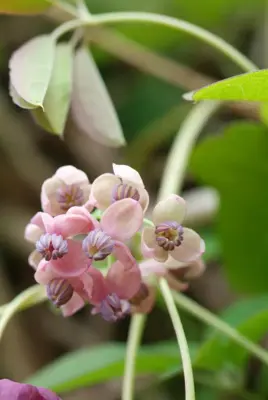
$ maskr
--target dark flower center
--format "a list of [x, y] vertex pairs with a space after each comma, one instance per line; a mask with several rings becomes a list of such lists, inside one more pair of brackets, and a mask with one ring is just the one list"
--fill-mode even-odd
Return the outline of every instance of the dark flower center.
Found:
[[92, 231], [91, 231], [83, 241], [82, 246], [84, 252], [86, 253], [87, 257], [96, 261], [103, 260], [112, 253], [114, 246], [114, 241], [104, 232], [100, 229], [96, 229]]
[[174, 221], [168, 221], [157, 225], [155, 229], [156, 240], [157, 244], [165, 250], [167, 251], [171, 251], [175, 249], [175, 247], [176, 247], [180, 246], [183, 240], [183, 227], [176, 222]]
[[119, 298], [117, 294], [113, 293], [107, 296], [101, 303], [100, 308], [100, 313], [102, 316], [106, 321], [115, 322], [127, 316], [130, 312], [130, 304], [127, 300], [123, 300]]
[[55, 260], [58, 258], [62, 258], [64, 255], [68, 253], [68, 244], [66, 239], [65, 241], [61, 235], [54, 234], [50, 234], [46, 233], [46, 234], [41, 235], [40, 239], [36, 242], [36, 248], [38, 252], [42, 254], [46, 261], [48, 261], [52, 259]]
[[59, 307], [67, 303], [71, 298], [73, 294], [74, 290], [70, 283], [65, 279], [57, 278], [51, 280], [47, 286], [47, 295], [48, 297], [53, 303], [56, 307]]
[[69, 185], [59, 188], [56, 193], [56, 198], [62, 210], [65, 211], [74, 206], [80, 206], [84, 204], [84, 195], [83, 191], [80, 187], [80, 186], [76, 184], [71, 184], [73, 185]]
[[121, 200], [127, 198], [131, 198], [137, 201], [139, 201], [140, 197], [139, 191], [134, 187], [128, 184], [122, 182], [122, 183], [115, 185], [113, 189], [112, 196], [112, 202], [117, 202], [115, 201]]

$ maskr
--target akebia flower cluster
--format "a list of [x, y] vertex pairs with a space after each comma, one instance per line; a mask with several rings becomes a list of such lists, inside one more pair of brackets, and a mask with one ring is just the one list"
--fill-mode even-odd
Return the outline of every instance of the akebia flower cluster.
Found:
[[[199, 275], [205, 269], [201, 257], [204, 250], [204, 243], [198, 234], [182, 225], [186, 207], [183, 199], [176, 195], [172, 195], [157, 204], [153, 210], [152, 223], [148, 227], [144, 222], [144, 215], [149, 205], [149, 195], [138, 172], [128, 166], [113, 164], [114, 174], [108, 173], [100, 175], [91, 185], [85, 173], [72, 166], [65, 166], [58, 169], [54, 175], [43, 183], [41, 191], [41, 205], [43, 211], [35, 214], [25, 229], [25, 238], [35, 244], [35, 250], [29, 255], [29, 263], [35, 270], [35, 278], [38, 283], [46, 286], [47, 295], [56, 307], [60, 307], [65, 317], [71, 315], [88, 303], [92, 305], [92, 314], [100, 314], [106, 321], [117, 321], [130, 313], [139, 312], [149, 312], [153, 306], [155, 294], [155, 283], [158, 277], [164, 276], [175, 290], [185, 290], [189, 284], [184, 280], [178, 280], [172, 270], [182, 270], [180, 277], [188, 279]], [[131, 251], [134, 238], [140, 238], [141, 259], [135, 259]]]

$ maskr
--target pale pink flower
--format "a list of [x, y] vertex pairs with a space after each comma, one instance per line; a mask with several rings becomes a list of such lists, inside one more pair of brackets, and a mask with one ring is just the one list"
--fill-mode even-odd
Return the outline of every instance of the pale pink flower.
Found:
[[101, 210], [105, 210], [112, 204], [124, 200], [122, 199], [130, 198], [138, 202], [145, 214], [149, 201], [149, 195], [145, 188], [142, 180], [138, 172], [130, 167], [125, 165], [121, 165], [113, 164], [113, 168], [114, 174], [108, 173], [103, 174], [94, 180], [91, 190], [91, 201]]
[[[90, 193], [90, 184], [87, 175], [82, 171], [72, 166], [63, 166], [57, 170], [55, 174], [50, 178], [44, 181], [41, 191], [41, 202], [43, 211], [53, 216], [66, 213], [71, 207], [84, 205], [88, 202]], [[90, 207], [89, 212], [94, 208]]]
[[30, 265], [36, 268], [43, 257], [46, 261], [50, 261], [51, 267], [62, 276], [76, 276], [85, 271], [89, 263], [88, 259], [82, 250], [81, 242], [72, 238], [78, 235], [85, 234], [99, 227], [99, 223], [93, 218], [87, 210], [82, 207], [74, 207], [68, 210], [66, 214], [53, 217], [46, 213], [40, 212], [35, 215], [25, 229], [25, 239], [36, 243], [36, 250], [30, 255], [29, 260]]
[[8, 379], [0, 379], [0, 399], [3, 400], [62, 400], [56, 394], [49, 390], [44, 388], [38, 387], [28, 384], [22, 383], [18, 383]]
[[93, 285], [91, 303], [95, 306], [92, 311], [93, 314], [100, 313], [105, 320], [110, 321], [116, 321], [123, 318], [130, 313], [131, 307], [129, 301], [138, 291], [141, 285], [141, 274], [137, 263], [133, 257], [125, 254], [125, 258], [112, 264], [108, 271], [107, 276], [104, 277], [100, 271], [91, 266], [88, 271], [93, 280]]
[[186, 263], [179, 262], [169, 257], [165, 263], [157, 261], [153, 259], [149, 259], [142, 261], [139, 265], [143, 282], [138, 293], [130, 300], [132, 307], [132, 313], [146, 313], [150, 312], [154, 305], [155, 301], [157, 279], [164, 276], [172, 290], [183, 291], [187, 290], [189, 285], [185, 280], [196, 278], [202, 274], [205, 268], [205, 265], [201, 258], [190, 263], [184, 262]]
[[[48, 297], [56, 307], [60, 307], [64, 316], [69, 316], [73, 314], [83, 307], [90, 299], [92, 295], [93, 281], [91, 277], [85, 271], [80, 273], [79, 276], [63, 274], [54, 268], [52, 263], [43, 259], [39, 264], [35, 274], [35, 280], [40, 284], [46, 286]], [[77, 258], [72, 259], [68, 254], [62, 261], [62, 270], [66, 270], [70, 271], [73, 270], [73, 264], [77, 262]], [[88, 265], [85, 262], [86, 270]]]
[[204, 242], [196, 232], [181, 225], [185, 215], [186, 209], [185, 201], [179, 196], [175, 195], [171, 195], [166, 199], [159, 202], [155, 207], [153, 211], [152, 220], [154, 227], [145, 227], [142, 234], [142, 251], [145, 257], [149, 258], [153, 258], [161, 262], [165, 262], [168, 258], [170, 256], [177, 261], [184, 262], [190, 262], [199, 258], [205, 252], [205, 246]]

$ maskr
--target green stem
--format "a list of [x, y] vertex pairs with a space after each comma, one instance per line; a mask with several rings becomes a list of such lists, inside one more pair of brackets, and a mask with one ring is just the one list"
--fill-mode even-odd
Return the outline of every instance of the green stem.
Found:
[[181, 126], [179, 131], [175, 139], [167, 159], [160, 186], [159, 194], [158, 196], [159, 200], [164, 198], [173, 193], [179, 193], [182, 185], [183, 179], [189, 156], [198, 135], [212, 114], [216, 111], [220, 104], [219, 102], [203, 102], [205, 103], [200, 103], [193, 108]]
[[176, 335], [178, 343], [180, 350], [183, 368], [184, 373], [185, 387], [185, 400], [195, 400], [195, 393], [193, 372], [192, 367], [189, 350], [187, 342], [182, 323], [173, 298], [172, 293], [170, 289], [166, 280], [161, 278], [159, 282], [160, 289], [163, 297], [166, 303], [173, 325]]
[[242, 335], [235, 329], [223, 321], [208, 310], [204, 308], [197, 303], [180, 293], [172, 291], [172, 293], [175, 303], [181, 308], [185, 310], [200, 320], [213, 327], [220, 332], [226, 335], [232, 340], [244, 348], [250, 353], [258, 358], [268, 366], [268, 352], [263, 349], [259, 346], [255, 344]]
[[134, 389], [135, 367], [136, 356], [138, 351], [144, 327], [146, 320], [146, 316], [142, 314], [136, 314], [132, 316], [128, 335], [124, 374], [122, 388], [122, 400], [133, 400]]
[[115, 12], [109, 13], [91, 16], [91, 18], [80, 20], [72, 20], [65, 23], [60, 26], [54, 31], [53, 36], [57, 38], [64, 34], [81, 26], [90, 26], [132, 22], [141, 23], [151, 23], [166, 26], [189, 34], [201, 40], [222, 52], [224, 54], [238, 65], [245, 71], [254, 70], [258, 69], [256, 65], [249, 60], [235, 48], [219, 37], [208, 31], [202, 28], [188, 22], [171, 17], [157, 14], [142, 12]]

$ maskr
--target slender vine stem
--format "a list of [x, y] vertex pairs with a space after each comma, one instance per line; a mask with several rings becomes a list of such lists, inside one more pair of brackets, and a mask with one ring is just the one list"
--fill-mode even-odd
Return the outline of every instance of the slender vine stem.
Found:
[[268, 352], [263, 349], [259, 346], [252, 342], [242, 335], [235, 329], [208, 310], [204, 308], [194, 301], [182, 294], [174, 291], [172, 293], [175, 302], [178, 306], [194, 316], [200, 320], [213, 327], [220, 332], [224, 334], [232, 340], [244, 348], [250, 353], [257, 357], [267, 365], [268, 365]]
[[176, 335], [181, 355], [182, 362], [184, 374], [185, 386], [185, 400], [195, 400], [195, 392], [193, 372], [192, 368], [190, 355], [186, 337], [184, 331], [182, 323], [178, 312], [170, 289], [166, 280], [161, 278], [159, 282], [160, 289], [163, 297], [165, 301]]
[[133, 400], [134, 389], [135, 367], [136, 356], [137, 354], [141, 339], [146, 320], [146, 316], [142, 314], [136, 314], [132, 316], [128, 334], [127, 347], [125, 361], [125, 365], [123, 381], [122, 388], [122, 400]]
[[171, 17], [157, 14], [142, 12], [116, 12], [112, 13], [108, 13], [91, 16], [89, 19], [74, 19], [63, 24], [56, 29], [53, 34], [54, 38], [58, 38], [68, 32], [82, 26], [90, 26], [132, 22], [139, 23], [151, 23], [159, 25], [163, 25], [189, 34], [199, 39], [217, 49], [233, 61], [244, 70], [248, 71], [258, 69], [256, 65], [231, 45], [221, 38], [202, 28], [188, 22]]
[[162, 199], [172, 193], [179, 193], [180, 191], [188, 160], [189, 155], [200, 132], [210, 117], [218, 108], [220, 104], [219, 102], [201, 102], [194, 107], [190, 112], [181, 126], [169, 153], [162, 177], [158, 198]]

